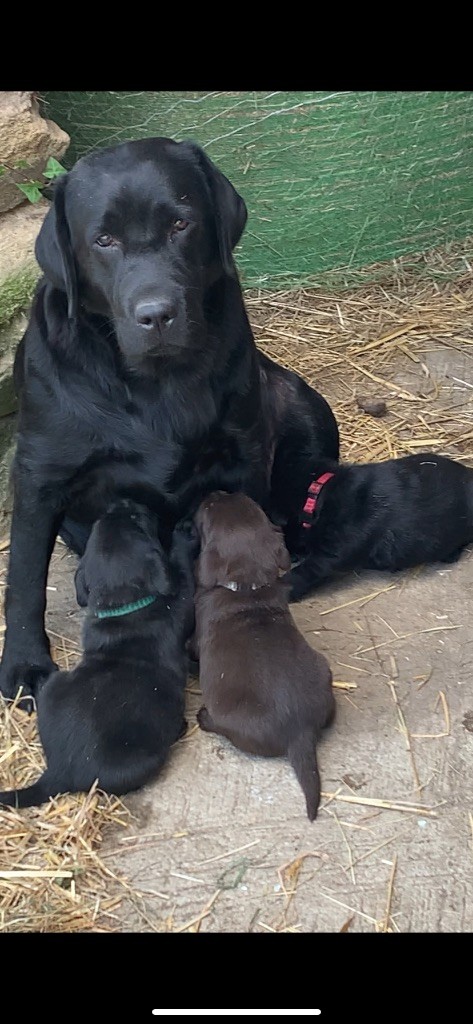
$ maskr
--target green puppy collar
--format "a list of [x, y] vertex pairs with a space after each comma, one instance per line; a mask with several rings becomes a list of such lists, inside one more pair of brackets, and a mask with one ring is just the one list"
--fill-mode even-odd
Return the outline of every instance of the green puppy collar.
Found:
[[149, 596], [138, 600], [136, 602], [128, 604], [115, 608], [104, 610], [100, 610], [93, 612], [94, 616], [100, 619], [123, 616], [148, 606], [156, 600], [156, 596]]

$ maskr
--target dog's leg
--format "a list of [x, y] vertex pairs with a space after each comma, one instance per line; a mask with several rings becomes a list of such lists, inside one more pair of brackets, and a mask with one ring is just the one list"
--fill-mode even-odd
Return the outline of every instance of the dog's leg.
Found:
[[322, 557], [314, 554], [309, 556], [298, 565], [290, 570], [285, 577], [285, 581], [291, 586], [289, 601], [294, 602], [299, 600], [311, 590], [320, 585], [337, 571], [342, 569], [339, 558]]
[[451, 564], [457, 561], [461, 556], [464, 550], [467, 545], [463, 545], [452, 552], [446, 557], [440, 560], [441, 562], [447, 564]]
[[76, 522], [65, 516], [60, 525], [58, 530], [58, 534], [72, 552], [80, 557], [84, 554], [91, 531], [90, 525], [82, 524]]
[[[10, 557], [5, 605], [6, 629], [5, 643], [0, 671], [0, 690], [6, 698], [14, 698], [21, 686], [24, 698], [34, 693], [37, 682], [51, 673], [56, 667], [50, 656], [50, 645], [44, 627], [47, 573], [61, 511], [54, 502], [49, 491], [39, 489], [31, 478], [31, 474], [22, 467], [16, 470], [14, 503], [10, 547]], [[25, 710], [31, 710], [31, 700], [21, 704]]]
[[211, 732], [218, 732], [216, 727], [210, 714], [205, 706], [202, 706], [198, 712], [196, 717], [200, 728], [204, 731]]
[[[57, 795], [62, 789], [51, 780], [49, 771], [47, 769], [37, 782], [23, 789], [0, 792], [0, 806], [7, 806], [17, 808], [25, 808], [39, 805], [46, 802], [49, 798]], [[65, 787], [62, 791], [67, 791]]]
[[307, 549], [305, 545], [305, 539], [304, 535], [305, 531], [301, 527], [299, 517], [294, 516], [287, 521], [284, 528], [284, 537], [286, 546], [291, 556], [292, 561], [298, 562], [307, 555]]

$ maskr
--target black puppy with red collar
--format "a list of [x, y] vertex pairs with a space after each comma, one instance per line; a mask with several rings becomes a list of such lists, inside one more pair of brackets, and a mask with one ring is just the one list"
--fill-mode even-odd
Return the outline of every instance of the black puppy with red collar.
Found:
[[[395, 571], [430, 562], [453, 562], [459, 557], [464, 547], [473, 541], [473, 470], [448, 458], [430, 453], [424, 453], [373, 464], [340, 464], [325, 459], [310, 467], [307, 459], [303, 476], [302, 455], [299, 470], [301, 513], [298, 520], [289, 520], [286, 525], [286, 541], [291, 551], [297, 551], [302, 561], [286, 576], [291, 585], [291, 600], [298, 600], [335, 573], [366, 569]], [[284, 514], [284, 492], [282, 486], [279, 490], [280, 512]]]

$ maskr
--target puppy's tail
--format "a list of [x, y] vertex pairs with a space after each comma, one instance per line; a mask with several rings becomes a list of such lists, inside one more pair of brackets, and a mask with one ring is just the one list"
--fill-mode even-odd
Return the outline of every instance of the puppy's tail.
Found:
[[46, 770], [37, 782], [23, 789], [0, 792], [0, 806], [7, 806], [17, 808], [23, 808], [40, 805], [45, 802], [51, 797], [58, 795], [58, 791], [52, 782]]
[[297, 777], [305, 796], [308, 816], [312, 822], [316, 817], [320, 801], [320, 779], [317, 761], [315, 735], [313, 730], [309, 729], [301, 733], [297, 737], [290, 745], [288, 751], [288, 757]]

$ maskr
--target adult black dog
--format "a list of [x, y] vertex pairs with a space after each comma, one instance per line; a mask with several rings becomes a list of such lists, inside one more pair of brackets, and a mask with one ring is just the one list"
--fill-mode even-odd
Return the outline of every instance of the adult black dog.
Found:
[[160, 138], [130, 142], [87, 155], [56, 183], [54, 201], [37, 239], [36, 257], [44, 273], [35, 296], [29, 326], [16, 354], [15, 379], [20, 398], [19, 436], [13, 472], [14, 502], [6, 609], [7, 628], [0, 677], [0, 689], [6, 697], [33, 692], [37, 680], [51, 672], [53, 665], [44, 628], [45, 588], [50, 556], [57, 532], [81, 555], [92, 525], [118, 496], [129, 496], [159, 514], [163, 529], [196, 508], [205, 493], [215, 488], [245, 492], [267, 508], [272, 455], [282, 446], [291, 465], [291, 453], [303, 448], [314, 457], [338, 458], [338, 430], [328, 404], [301, 380], [257, 353], [231, 252], [242, 234], [247, 214], [243, 199], [197, 145]]
[[297, 489], [302, 510], [305, 502], [305, 512], [299, 520], [298, 532], [292, 531], [293, 548], [300, 551], [303, 560], [286, 577], [291, 586], [291, 598], [296, 601], [336, 573], [363, 569], [395, 571], [434, 561], [452, 563], [459, 557], [464, 547], [473, 541], [473, 470], [448, 458], [432, 453], [419, 454], [372, 464], [339, 464], [325, 460], [306, 468], [306, 475], [301, 474]]
[[162, 768], [171, 746], [185, 730], [184, 695], [188, 664], [185, 643], [194, 627], [194, 600], [193, 560], [199, 541], [189, 528], [177, 526], [174, 532], [169, 560], [159, 543], [156, 517], [145, 508], [127, 500], [116, 505], [95, 524], [75, 577], [79, 604], [89, 607], [83, 631], [84, 656], [71, 672], [54, 672], [37, 689], [38, 725], [48, 767], [37, 782], [22, 790], [0, 793], [0, 804], [22, 807], [36, 805], [59, 793], [88, 791], [96, 779], [103, 790], [119, 795], [137, 789], [151, 780]]

